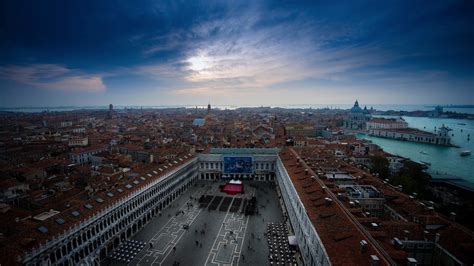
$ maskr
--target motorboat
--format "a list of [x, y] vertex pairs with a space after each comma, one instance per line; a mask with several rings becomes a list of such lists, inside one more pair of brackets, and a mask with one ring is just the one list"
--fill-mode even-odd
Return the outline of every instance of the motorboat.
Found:
[[471, 155], [471, 151], [469, 150], [465, 150], [460, 152], [460, 156], [467, 156]]
[[420, 154], [427, 155], [429, 154], [425, 151], [420, 151]]

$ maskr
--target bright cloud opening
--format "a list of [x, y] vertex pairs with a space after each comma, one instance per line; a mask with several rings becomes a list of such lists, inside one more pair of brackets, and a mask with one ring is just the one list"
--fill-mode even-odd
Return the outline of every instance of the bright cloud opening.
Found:
[[197, 56], [194, 56], [188, 59], [187, 61], [189, 64], [189, 69], [193, 71], [199, 72], [210, 68], [212, 67], [212, 61], [210, 57], [209, 57], [201, 55]]

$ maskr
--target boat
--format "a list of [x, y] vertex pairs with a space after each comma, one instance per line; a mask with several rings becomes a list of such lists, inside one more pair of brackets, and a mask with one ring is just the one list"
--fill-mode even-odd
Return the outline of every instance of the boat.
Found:
[[421, 161], [413, 161], [418, 164], [424, 169], [428, 169], [431, 165], [431, 163], [423, 161], [419, 160]]
[[465, 151], [461, 151], [460, 154], [462, 156], [467, 156], [471, 155], [471, 151], [469, 150], [463, 150]]
[[458, 125], [466, 125], [466, 123], [458, 123]]
[[420, 153], [424, 155], [428, 155], [429, 154], [425, 151], [420, 151]]

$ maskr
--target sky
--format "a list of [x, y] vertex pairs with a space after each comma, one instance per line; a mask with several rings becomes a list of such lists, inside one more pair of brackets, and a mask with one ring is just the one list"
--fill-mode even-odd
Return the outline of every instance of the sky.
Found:
[[144, 106], [169, 105], [203, 105], [207, 104], [247, 106], [301, 104], [348, 104], [357, 99], [363, 104], [474, 104], [474, 1], [389, 1], [224, 1], [92, 0], [47, 0], [43, 1], [3, 0], [0, 4], [0, 107], [55, 106], [135, 105]]

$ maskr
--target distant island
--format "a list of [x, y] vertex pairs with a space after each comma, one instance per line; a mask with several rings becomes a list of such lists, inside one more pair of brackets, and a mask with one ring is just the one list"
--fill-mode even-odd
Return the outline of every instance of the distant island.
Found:
[[425, 107], [432, 108], [440, 107], [445, 108], [474, 108], [474, 105], [455, 105], [451, 104], [449, 105], [443, 105], [431, 106], [427, 106]]
[[474, 105], [446, 105], [442, 106], [434, 106], [434, 110], [424, 111], [420, 110], [412, 111], [402, 111], [404, 110], [396, 111], [397, 110], [377, 111], [373, 113], [375, 114], [393, 116], [404, 116], [423, 117], [444, 118], [459, 119], [463, 119], [474, 120], [474, 114], [464, 113], [460, 113], [453, 111], [445, 111], [442, 109], [446, 107], [455, 108], [474, 108]]

